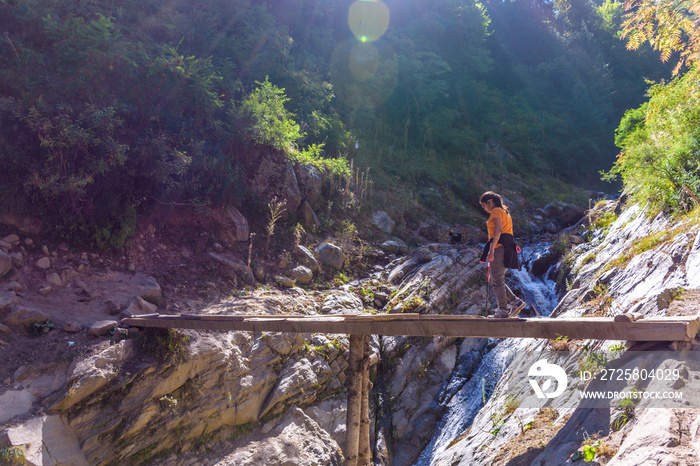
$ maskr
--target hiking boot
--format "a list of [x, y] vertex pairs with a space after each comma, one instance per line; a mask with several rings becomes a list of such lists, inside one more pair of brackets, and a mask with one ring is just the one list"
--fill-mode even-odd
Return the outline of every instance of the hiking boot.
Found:
[[509, 314], [507, 310], [498, 309], [496, 309], [494, 315], [489, 315], [488, 318], [508, 318]]
[[518, 298], [509, 308], [508, 315], [508, 317], [516, 317], [521, 311], [523, 309], [527, 306], [527, 303], [522, 300]]

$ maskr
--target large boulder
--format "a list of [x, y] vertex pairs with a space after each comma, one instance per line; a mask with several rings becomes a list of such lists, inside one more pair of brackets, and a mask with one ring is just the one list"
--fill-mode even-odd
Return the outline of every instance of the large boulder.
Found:
[[322, 264], [330, 266], [338, 270], [342, 269], [345, 259], [345, 254], [341, 248], [331, 243], [325, 242], [318, 246], [315, 250], [319, 260]]
[[302, 203], [303, 199], [299, 187], [294, 169], [292, 164], [282, 152], [272, 152], [263, 155], [251, 181], [251, 189], [266, 199], [271, 199], [276, 197], [284, 202], [284, 214], [295, 213]]
[[372, 215], [371, 224], [384, 233], [390, 234], [393, 230], [396, 223], [386, 212], [382, 211], [377, 211]]
[[322, 176], [321, 172], [311, 165], [297, 165], [294, 168], [299, 188], [302, 198], [306, 200], [310, 205], [312, 209], [318, 209], [321, 200]]
[[10, 326], [21, 327], [28, 327], [35, 323], [40, 324], [52, 319], [50, 315], [40, 310], [27, 307], [20, 305], [8, 316], [5, 323]]
[[542, 213], [547, 217], [558, 220], [564, 228], [575, 224], [585, 216], [585, 210], [577, 206], [561, 202], [555, 202], [547, 204], [542, 210]]
[[225, 237], [231, 241], [236, 242], [244, 242], [248, 240], [250, 231], [247, 219], [233, 206], [228, 206], [220, 210], [217, 215], [218, 219], [223, 227]]
[[312, 252], [307, 249], [306, 247], [299, 245], [296, 251], [296, 256], [300, 263], [305, 266], [309, 268], [312, 272], [316, 272], [319, 270], [319, 266], [318, 262]]
[[304, 226], [310, 229], [315, 230], [320, 229], [320, 222], [317, 216], [311, 206], [307, 201], [303, 201], [303, 202], [298, 210], [297, 215], [302, 219]]
[[311, 283], [313, 276], [313, 272], [308, 267], [302, 266], [298, 266], [291, 271], [292, 277], [297, 284], [304, 285]]
[[0, 224], [10, 225], [18, 229], [22, 232], [36, 235], [40, 233], [43, 227], [42, 221], [38, 219], [11, 214], [2, 214], [0, 217]]
[[82, 453], [77, 435], [72, 431], [58, 415], [42, 415], [28, 420], [19, 425], [14, 425], [4, 434], [5, 440], [0, 442], [25, 449], [26, 464], [37, 465], [56, 465], [63, 464], [77, 466], [85, 466], [89, 464]]
[[252, 270], [247, 265], [237, 258], [229, 254], [221, 253], [222, 254], [211, 252], [210, 251], [209, 256], [216, 260], [216, 261], [229, 267], [234, 271], [239, 274], [243, 276], [252, 283], [254, 282], [254, 278]]

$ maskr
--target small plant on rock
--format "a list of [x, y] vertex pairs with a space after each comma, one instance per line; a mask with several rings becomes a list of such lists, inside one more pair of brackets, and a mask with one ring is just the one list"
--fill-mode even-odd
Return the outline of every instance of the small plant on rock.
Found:
[[6, 446], [1, 448], [0, 449], [0, 465], [13, 466], [19, 466], [27, 464], [27, 462], [24, 450], [21, 446]]
[[281, 217], [285, 209], [283, 206], [285, 204], [284, 200], [279, 200], [276, 196], [268, 203], [268, 207], [270, 211], [270, 214], [268, 219], [268, 223], [266, 228], [267, 234], [266, 242], [264, 252], [265, 258], [269, 257], [269, 247], [271, 239], [274, 234], [275, 226], [277, 222]]
[[187, 344], [190, 340], [190, 336], [183, 333], [183, 332], [171, 329], [148, 328], [143, 331], [143, 337], [141, 341], [141, 350], [148, 355], [164, 362], [178, 362], [184, 360], [186, 351]]

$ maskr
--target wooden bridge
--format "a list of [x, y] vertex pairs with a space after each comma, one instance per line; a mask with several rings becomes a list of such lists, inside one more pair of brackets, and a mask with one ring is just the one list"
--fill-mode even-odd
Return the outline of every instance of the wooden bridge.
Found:
[[346, 466], [353, 466], [371, 464], [369, 408], [369, 367], [378, 361], [370, 358], [369, 335], [400, 336], [427, 336], [505, 338], [534, 338], [555, 339], [565, 336], [572, 339], [623, 340], [635, 342], [660, 341], [687, 343], [693, 342], [700, 328], [700, 319], [696, 317], [641, 318], [636, 315], [622, 315], [614, 318], [594, 317], [549, 319], [545, 318], [525, 319], [521, 318], [489, 319], [473, 316], [403, 314], [306, 316], [300, 315], [167, 315], [150, 314], [123, 319], [122, 323], [134, 327], [179, 328], [200, 330], [344, 334], [350, 335], [346, 437]]

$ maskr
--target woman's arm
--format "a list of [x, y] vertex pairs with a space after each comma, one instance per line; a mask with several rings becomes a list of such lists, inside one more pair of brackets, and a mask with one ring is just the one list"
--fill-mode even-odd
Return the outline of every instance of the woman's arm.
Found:
[[495, 250], [500, 238], [502, 231], [502, 218], [495, 218], [494, 221], [495, 228], [493, 237], [491, 241], [489, 253], [486, 259], [490, 262], [494, 260]]

